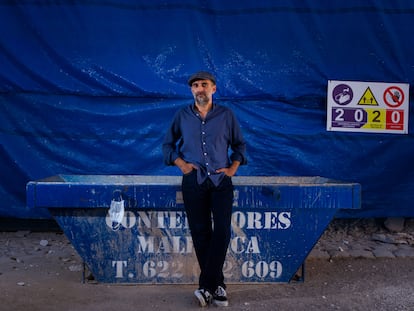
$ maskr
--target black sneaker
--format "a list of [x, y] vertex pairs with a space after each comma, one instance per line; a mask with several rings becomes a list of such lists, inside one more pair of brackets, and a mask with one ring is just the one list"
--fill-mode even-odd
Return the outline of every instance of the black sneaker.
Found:
[[228, 302], [226, 290], [221, 286], [218, 286], [216, 290], [213, 295], [213, 303], [217, 306], [224, 307], [228, 306], [229, 303]]
[[211, 302], [212, 300], [212, 296], [208, 290], [202, 289], [201, 288], [196, 290], [195, 290], [194, 294], [198, 300], [199, 302], [200, 307], [204, 307], [208, 306]]

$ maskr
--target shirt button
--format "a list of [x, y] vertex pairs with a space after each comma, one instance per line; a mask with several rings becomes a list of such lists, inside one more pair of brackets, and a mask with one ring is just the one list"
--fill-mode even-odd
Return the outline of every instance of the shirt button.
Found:
[[207, 156], [207, 153], [205, 151], [204, 156]]
[[210, 176], [212, 174], [209, 172], [206, 174]]
[[206, 163], [206, 166], [210, 165], [208, 164], [210, 163]]

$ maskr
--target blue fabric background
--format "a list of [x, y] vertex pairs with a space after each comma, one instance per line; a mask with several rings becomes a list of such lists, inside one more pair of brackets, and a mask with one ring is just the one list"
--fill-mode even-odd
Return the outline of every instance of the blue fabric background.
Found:
[[412, 94], [410, 100], [409, 135], [326, 132], [326, 96], [328, 80], [347, 80], [404, 83], [414, 84], [414, 2], [410, 0], [332, 1], [317, 0], [309, 1], [194, 1], [186, 0], [164, 1], [91, 1], [22, 1], [0, 1], [0, 217], [49, 218], [48, 212], [27, 209], [25, 199], [26, 182], [58, 174], [127, 174], [176, 175], [179, 171], [173, 167], [165, 167], [162, 161], [161, 142], [174, 112], [192, 100], [186, 81], [190, 74], [200, 69], [212, 71], [218, 78], [217, 101], [233, 109], [239, 120], [248, 143], [249, 164], [239, 170], [239, 175], [261, 175], [320, 176], [346, 181], [362, 183], [362, 207], [360, 211], [340, 212], [337, 217], [365, 217], [414, 216], [414, 147]]

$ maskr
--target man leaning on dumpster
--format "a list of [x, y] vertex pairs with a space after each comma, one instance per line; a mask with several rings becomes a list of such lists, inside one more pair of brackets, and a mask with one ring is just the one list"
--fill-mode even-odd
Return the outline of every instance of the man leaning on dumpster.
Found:
[[218, 306], [228, 306], [228, 300], [224, 280], [223, 267], [231, 235], [231, 221], [233, 197], [233, 186], [231, 177], [234, 176], [239, 166], [246, 164], [246, 144], [236, 117], [229, 108], [213, 103], [213, 95], [216, 91], [216, 78], [209, 72], [202, 71], [194, 74], [189, 78], [188, 83], [195, 101], [176, 113], [164, 139], [163, 146], [164, 162], [168, 165], [176, 165], [181, 171], [183, 175], [182, 182], [183, 199], [198, 263], [201, 271], [199, 278], [199, 287], [194, 293], [199, 303], [203, 307], [213, 303]]

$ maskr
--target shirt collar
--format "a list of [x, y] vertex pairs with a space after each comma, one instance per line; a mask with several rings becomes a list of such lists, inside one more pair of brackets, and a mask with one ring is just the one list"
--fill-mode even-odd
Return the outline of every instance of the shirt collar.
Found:
[[[190, 105], [192, 111], [196, 114], [200, 113], [199, 112], [196, 107], [195, 103], [194, 103]], [[213, 101], [212, 106], [212, 107], [210, 111], [211, 112], [213, 112], [215, 109], [216, 105]]]

